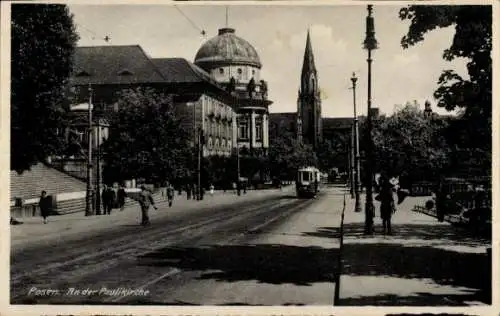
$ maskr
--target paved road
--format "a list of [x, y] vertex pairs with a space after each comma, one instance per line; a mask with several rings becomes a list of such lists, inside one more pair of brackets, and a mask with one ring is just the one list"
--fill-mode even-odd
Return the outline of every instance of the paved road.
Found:
[[[314, 200], [299, 200], [287, 192], [271, 196], [219, 206], [205, 206], [179, 212], [168, 213], [168, 208], [161, 206], [159, 212], [165, 212], [166, 216], [156, 217], [151, 226], [146, 228], [131, 224], [119, 223], [114, 227], [77, 238], [47, 241], [37, 245], [32, 243], [13, 248], [11, 258], [11, 304], [222, 304], [314, 304], [331, 305], [333, 296], [333, 266], [329, 263], [335, 259], [331, 252], [282, 244], [281, 240], [274, 242], [272, 238], [283, 238], [280, 229], [290, 232], [286, 226], [292, 221], [302, 222], [301, 213], [312, 210], [319, 211], [327, 205], [331, 210], [322, 221], [329, 219], [331, 225], [336, 225], [340, 217], [341, 205], [332, 208], [332, 200], [323, 195]], [[321, 277], [313, 282], [323, 281], [322, 297], [318, 297], [316, 290], [309, 295], [318, 301], [307, 301], [308, 280], [299, 278], [308, 277]], [[294, 285], [302, 285], [302, 290], [283, 289]], [[308, 265], [308, 260], [315, 260], [314, 266]]]

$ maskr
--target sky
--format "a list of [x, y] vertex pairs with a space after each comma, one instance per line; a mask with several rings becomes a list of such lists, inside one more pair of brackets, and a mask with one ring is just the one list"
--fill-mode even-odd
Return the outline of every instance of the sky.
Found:
[[[365, 115], [367, 106], [367, 52], [361, 47], [365, 34], [365, 18], [367, 14], [365, 5], [233, 5], [228, 6], [228, 26], [234, 28], [237, 35], [245, 39], [257, 50], [262, 64], [261, 77], [268, 82], [269, 99], [273, 101], [269, 112], [295, 112], [307, 32], [309, 28], [322, 97], [322, 117], [347, 117], [353, 115], [353, 101], [351, 77], [354, 71], [358, 79], [356, 94], [358, 115]], [[108, 45], [139, 45], [153, 58], [181, 57], [193, 62], [197, 51], [205, 41], [217, 35], [218, 29], [226, 26], [226, 5], [125, 5], [69, 5], [80, 37], [79, 46]], [[401, 6], [374, 6], [376, 36], [380, 48], [373, 52], [372, 81], [372, 104], [383, 113], [391, 114], [397, 105], [416, 100], [423, 106], [425, 100], [430, 100], [434, 110], [440, 114], [447, 111], [437, 108], [433, 96], [441, 70], [452, 69], [466, 76], [466, 60], [446, 61], [442, 59], [443, 50], [451, 45], [454, 32], [454, 27], [435, 30], [427, 34], [423, 42], [404, 50], [399, 43], [408, 30], [409, 22], [399, 20], [398, 13]], [[106, 36], [112, 38], [108, 43], [102, 39]], [[201, 35], [202, 28], [207, 33], [205, 37]]]

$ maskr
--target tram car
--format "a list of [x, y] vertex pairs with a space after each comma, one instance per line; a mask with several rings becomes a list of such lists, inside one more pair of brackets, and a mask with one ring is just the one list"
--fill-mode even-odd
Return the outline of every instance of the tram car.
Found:
[[298, 169], [296, 179], [296, 193], [298, 198], [310, 198], [315, 197], [319, 190], [319, 186], [321, 179], [321, 174], [318, 168], [312, 167], [302, 168]]

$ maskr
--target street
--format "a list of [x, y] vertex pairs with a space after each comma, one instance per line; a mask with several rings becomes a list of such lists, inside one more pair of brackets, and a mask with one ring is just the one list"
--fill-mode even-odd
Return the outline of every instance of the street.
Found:
[[[342, 187], [325, 187], [315, 199], [295, 199], [293, 186], [283, 190], [251, 191], [239, 198], [230, 192], [208, 198], [204, 202], [180, 201], [171, 210], [161, 201], [158, 211], [152, 211], [152, 225], [146, 228], [138, 226], [137, 208], [102, 217], [73, 219], [74, 225], [69, 218], [47, 224], [26, 223], [23, 240], [20, 232], [13, 233], [11, 265], [11, 304], [80, 304], [179, 305], [333, 305], [336, 275], [339, 270], [339, 229], [346, 190]], [[394, 236], [383, 236], [380, 232], [379, 217], [375, 219], [375, 236], [367, 237], [362, 235], [364, 214], [354, 212], [354, 202], [347, 194], [344, 224], [344, 245], [341, 255], [341, 268], [339, 305], [465, 306], [491, 304], [491, 264], [486, 254], [486, 248], [492, 241], [478, 239], [446, 223], [439, 223], [435, 218], [412, 211], [412, 207], [424, 203], [426, 198], [409, 198], [399, 206], [393, 220]], [[59, 236], [47, 233], [51, 224], [64, 230]], [[93, 220], [93, 229], [82, 225]], [[37, 229], [46, 237], [35, 234]]]
[[[328, 202], [326, 193], [313, 200], [297, 200], [289, 190], [264, 199], [256, 199], [218, 207], [193, 208], [182, 213], [170, 212], [164, 204], [156, 212], [165, 214], [154, 219], [150, 227], [141, 227], [134, 223], [122, 225], [81, 238], [63, 242], [46, 242], [42, 245], [24, 245], [18, 249], [13, 245], [11, 264], [11, 304], [170, 304], [244, 304], [257, 305], [312, 304], [332, 305], [334, 261], [333, 249], [320, 249], [295, 246], [292, 239], [281, 233], [283, 226], [293, 218], [312, 210], [316, 212]], [[337, 203], [339, 207], [325, 209], [324, 219], [331, 225], [338, 225], [343, 204]], [[138, 289], [148, 290], [147, 295], [138, 292], [131, 295], [118, 295], [110, 290], [127, 291]], [[312, 282], [320, 282], [321, 292], [309, 286]], [[94, 293], [83, 293], [85, 289], [95, 290]], [[324, 293], [324, 297], [317, 297], [318, 292]], [[337, 241], [332, 241], [330, 246], [335, 247]]]

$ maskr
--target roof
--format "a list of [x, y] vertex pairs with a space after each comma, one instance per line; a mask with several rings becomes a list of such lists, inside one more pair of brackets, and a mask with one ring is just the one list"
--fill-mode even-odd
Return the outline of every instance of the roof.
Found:
[[302, 68], [302, 72], [301, 74], [302, 78], [312, 72], [316, 72], [316, 69], [314, 60], [314, 56], [311, 42], [309, 30], [308, 30], [307, 34], [306, 45], [303, 62]]
[[296, 119], [297, 115], [295, 112], [282, 112], [278, 113], [269, 113], [269, 122], [272, 124], [281, 125], [279, 124], [289, 125], [289, 126], [296, 123]]
[[183, 58], [153, 58], [151, 60], [165, 79], [165, 82], [170, 83], [190, 83], [209, 82], [215, 85], [218, 85], [216, 81], [206, 72], [204, 70]]
[[79, 47], [75, 48], [74, 61], [74, 71], [71, 78], [74, 85], [98, 84], [128, 84], [164, 82], [163, 78], [152, 62], [149, 57], [139, 45], [117, 46], [101, 46]]
[[343, 117], [339, 118], [322, 118], [322, 123], [323, 131], [328, 130], [329, 130], [350, 129], [353, 123], [353, 118], [351, 117]]
[[223, 63], [252, 65], [261, 68], [261, 64], [260, 59], [256, 50], [250, 43], [234, 34], [235, 30], [231, 28], [223, 28], [219, 30], [219, 34], [205, 42], [198, 51], [195, 58], [195, 64], [202, 66], [206, 65]]

